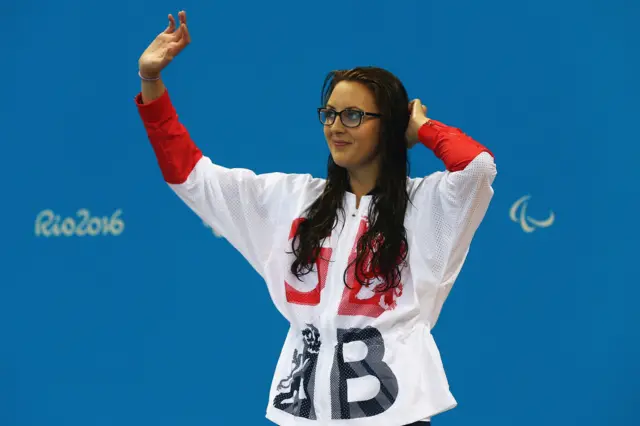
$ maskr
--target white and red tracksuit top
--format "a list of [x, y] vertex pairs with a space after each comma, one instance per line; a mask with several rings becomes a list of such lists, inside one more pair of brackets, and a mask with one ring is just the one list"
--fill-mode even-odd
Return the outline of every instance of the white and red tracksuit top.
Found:
[[226, 168], [204, 156], [178, 118], [167, 91], [161, 97], [147, 104], [142, 104], [141, 93], [136, 96], [136, 104], [163, 175], [168, 185], [188, 207], [240, 252], [265, 281], [274, 305], [291, 324], [273, 377], [266, 417], [278, 425], [394, 426], [425, 420], [458, 404], [450, 392], [438, 349], [431, 334], [444, 302], [464, 263], [473, 236], [484, 216], [493, 194], [492, 183], [497, 173], [492, 153], [458, 129], [433, 120], [419, 130], [419, 140], [443, 161], [447, 170], [406, 180], [410, 199], [405, 218], [409, 253], [399, 286], [384, 293], [374, 292], [354, 281], [347, 287], [344, 283], [344, 270], [356, 251], [356, 242], [367, 226], [367, 214], [371, 196], [363, 196], [357, 209], [355, 194], [345, 193], [345, 214], [323, 244], [322, 253], [314, 271], [299, 281], [291, 273], [290, 239], [305, 210], [323, 191], [325, 180], [304, 174], [267, 173], [257, 174], [249, 170]]

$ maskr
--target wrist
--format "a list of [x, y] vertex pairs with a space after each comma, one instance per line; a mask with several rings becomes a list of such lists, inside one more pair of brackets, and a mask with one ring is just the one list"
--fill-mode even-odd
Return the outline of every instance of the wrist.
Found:
[[144, 81], [156, 81], [160, 80], [160, 72], [149, 72], [139, 69], [138, 76]]
[[420, 127], [418, 133], [418, 138], [421, 143], [431, 150], [435, 149], [435, 147], [438, 137], [439, 133], [439, 129], [438, 122], [434, 120], [427, 118]]

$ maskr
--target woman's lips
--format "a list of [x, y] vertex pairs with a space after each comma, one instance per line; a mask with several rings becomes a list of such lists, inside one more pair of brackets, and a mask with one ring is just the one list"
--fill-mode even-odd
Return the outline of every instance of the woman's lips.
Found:
[[334, 140], [333, 142], [334, 146], [339, 147], [344, 147], [351, 144], [352, 143], [340, 140]]

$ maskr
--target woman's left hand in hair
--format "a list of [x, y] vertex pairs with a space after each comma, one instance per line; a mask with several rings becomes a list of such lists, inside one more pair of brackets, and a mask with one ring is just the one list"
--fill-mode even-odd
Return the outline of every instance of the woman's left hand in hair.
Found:
[[427, 113], [427, 108], [423, 105], [419, 99], [415, 99], [409, 103], [409, 108], [410, 118], [406, 134], [408, 148], [412, 148], [418, 141], [418, 132], [420, 128], [430, 120], [426, 115]]

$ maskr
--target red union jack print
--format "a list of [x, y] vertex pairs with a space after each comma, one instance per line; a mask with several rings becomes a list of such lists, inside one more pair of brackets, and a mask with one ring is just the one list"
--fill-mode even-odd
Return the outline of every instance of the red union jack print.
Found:
[[[315, 264], [312, 272], [304, 277], [304, 283], [308, 282], [315, 286], [310, 289], [303, 289], [299, 288], [300, 282], [295, 276], [289, 273], [289, 282], [285, 279], [285, 290], [287, 302], [295, 304], [315, 306], [319, 304], [321, 299], [321, 293], [325, 286], [328, 271], [329, 263], [332, 253], [332, 248], [321, 247], [320, 252]], [[289, 236], [289, 243], [291, 243], [299, 225], [306, 219], [304, 218], [299, 218], [293, 221]], [[304, 287], [310, 287], [308, 284]]]
[[[355, 278], [355, 261], [357, 254], [357, 244], [360, 238], [368, 230], [368, 221], [364, 218], [360, 224], [357, 236], [354, 243], [349, 259], [349, 269], [347, 272], [347, 285], [344, 289], [338, 311], [338, 315], [353, 316], [359, 316], [378, 317], [386, 311], [394, 309], [397, 304], [397, 299], [402, 295], [403, 289], [403, 284], [399, 283], [397, 287], [389, 289], [384, 292], [380, 290], [385, 287], [386, 283], [376, 272], [372, 270], [371, 264], [373, 256], [372, 252], [367, 254], [364, 261], [364, 267], [358, 274], [362, 281], [369, 283], [365, 287]], [[374, 250], [382, 241], [381, 237], [374, 241]]]

